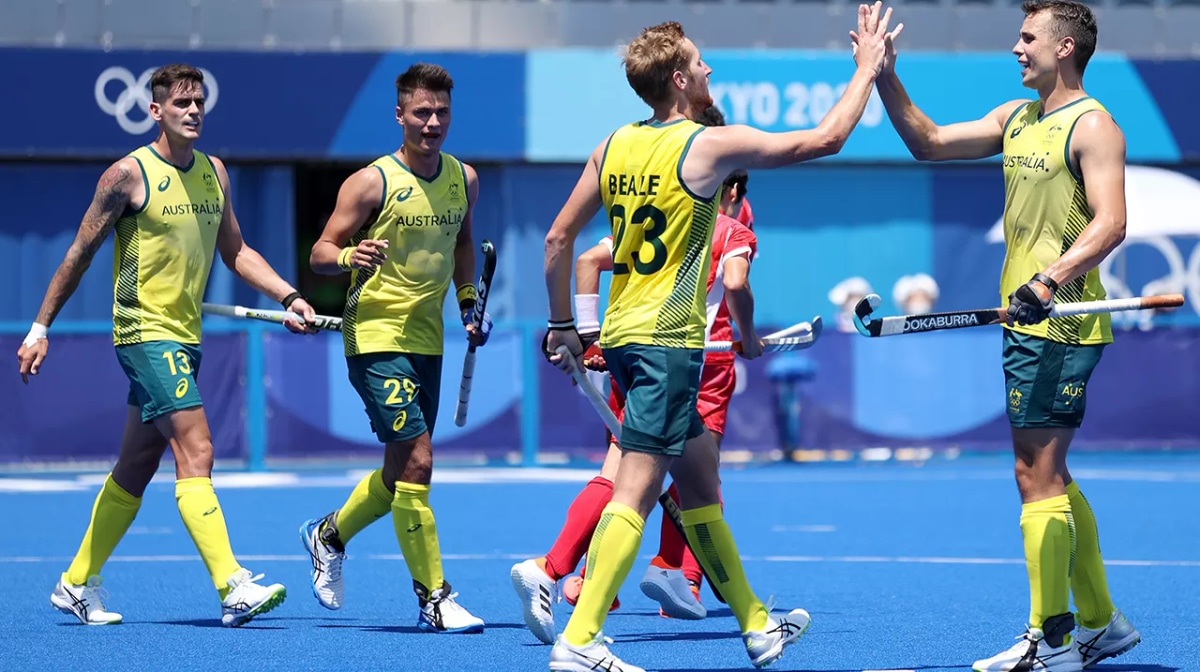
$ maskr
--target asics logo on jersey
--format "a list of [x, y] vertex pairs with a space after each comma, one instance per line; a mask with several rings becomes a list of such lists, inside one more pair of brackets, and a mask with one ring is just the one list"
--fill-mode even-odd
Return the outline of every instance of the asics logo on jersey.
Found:
[[[129, 69], [121, 66], [111, 66], [102, 71], [97, 78], [94, 87], [94, 96], [99, 109], [104, 113], [115, 118], [122, 130], [132, 135], [140, 135], [149, 131], [157, 122], [149, 115], [149, 106], [152, 100], [149, 84], [155, 68], [148, 68], [136, 77]], [[217, 103], [219, 88], [216, 78], [206, 68], [199, 68], [204, 77], [205, 101], [206, 113], [211, 112]], [[109, 87], [114, 82], [118, 82], [123, 87], [114, 99], [109, 96]], [[131, 118], [130, 114], [136, 108], [140, 112]]]
[[1025, 126], [1023, 124], [1014, 128], [1010, 134], [1010, 138], [1014, 138], [1018, 136], [1021, 132]]
[[406, 529], [407, 533], [412, 533], [417, 531], [418, 530], [422, 527], [422, 523], [418, 523]]
[[168, 175], [161, 180], [157, 186], [159, 192], [163, 192], [169, 187], [171, 180], [170, 176]]
[[413, 191], [413, 187], [409, 186], [399, 192], [396, 197], [396, 202], [404, 202], [409, 198]]

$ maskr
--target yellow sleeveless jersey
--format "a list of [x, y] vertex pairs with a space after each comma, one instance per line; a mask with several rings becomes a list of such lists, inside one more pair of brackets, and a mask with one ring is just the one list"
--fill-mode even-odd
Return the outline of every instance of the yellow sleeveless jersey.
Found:
[[603, 348], [637, 344], [692, 348], [704, 347], [706, 319], [706, 288], [712, 232], [717, 212], [717, 196], [706, 199], [691, 193], [681, 180], [681, 167], [691, 142], [705, 127], [687, 119], [668, 123], [638, 122], [619, 128], [609, 140], [600, 165], [600, 191], [612, 227], [613, 243], [613, 266], [609, 300], [600, 340]]
[[442, 152], [436, 174], [428, 180], [415, 175], [392, 153], [371, 163], [383, 177], [384, 185], [377, 218], [360, 229], [349, 244], [356, 245], [364, 239], [388, 240], [387, 260], [375, 270], [354, 269], [344, 312], [343, 341], [346, 356], [386, 351], [438, 355], [443, 353], [443, 307], [454, 269], [454, 252], [459, 232], [468, 211], [468, 201], [465, 168], [455, 157]]
[[[1066, 252], [1093, 218], [1083, 182], [1070, 165], [1070, 138], [1080, 115], [1097, 110], [1108, 112], [1098, 101], [1087, 96], [1043, 115], [1037, 100], [1019, 107], [1005, 125], [1003, 143], [1003, 167], [1006, 191], [1004, 222], [1006, 253], [1000, 288], [1002, 303], [1015, 290]], [[1052, 318], [1035, 325], [1014, 325], [1013, 330], [1067, 344], [1095, 344], [1112, 342], [1111, 317], [1107, 312], [1091, 315]], [[1097, 267], [1084, 275], [1060, 287], [1055, 296], [1056, 303], [1102, 300], [1106, 295]]]
[[185, 168], [176, 167], [149, 146], [143, 146], [129, 154], [140, 164], [146, 197], [140, 209], [128, 211], [115, 225], [114, 293], [114, 343], [122, 345], [158, 340], [174, 340], [197, 345], [201, 339], [201, 305], [208, 279], [225, 202], [225, 195], [212, 162], [206, 154], [194, 149], [191, 163]]

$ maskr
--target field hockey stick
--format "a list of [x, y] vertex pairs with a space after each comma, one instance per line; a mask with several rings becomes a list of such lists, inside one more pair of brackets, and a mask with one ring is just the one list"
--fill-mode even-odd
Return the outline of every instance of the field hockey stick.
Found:
[[341, 332], [343, 322], [342, 318], [318, 315], [311, 322], [307, 322], [303, 317], [293, 312], [287, 311], [254, 309], [241, 306], [210, 303], [202, 303], [202, 312], [206, 314], [240, 318], [245, 318], [282, 324], [288, 319], [293, 319], [303, 324], [311, 324], [321, 329]]
[[[621, 426], [611, 408], [588, 378], [576, 360], [571, 372], [572, 378], [583, 391], [586, 397], [608, 428], [616, 442], [620, 442]], [[688, 542], [682, 519], [682, 513], [679, 507], [670, 496], [665, 488], [658, 498], [665, 515], [669, 518], [686, 544]], [[725, 600], [714, 583], [701, 565], [701, 570], [718, 600], [725, 604]], [[564, 344], [555, 350], [562, 357], [570, 357], [569, 349]]]
[[[773, 335], [761, 338], [764, 352], [783, 352], [807, 349], [813, 346], [820, 336], [823, 328], [822, 318], [818, 315], [810, 322], [810, 329], [808, 333], [778, 337]], [[742, 346], [740, 341], [711, 341], [706, 343], [704, 348], [706, 352], [713, 352], [730, 351], [741, 352]], [[794, 325], [783, 331], [800, 331], [799, 325]]]
[[[484, 267], [476, 288], [476, 300], [471, 320], [478, 330], [482, 328], [487, 301], [497, 262], [495, 246], [486, 238], [480, 246], [484, 257]], [[473, 384], [473, 376], [476, 358], [476, 344], [469, 343], [464, 360], [463, 371], [454, 421], [457, 426], [465, 426], [470, 396]]]
[[[619, 442], [621, 433], [621, 425], [607, 402], [588, 378], [577, 359], [571, 371], [571, 376], [600, 417], [615, 439]], [[570, 352], [566, 345], [561, 345], [556, 349], [556, 353], [565, 358], [570, 358]]]
[[[813, 323], [807, 321], [803, 321], [786, 328], [766, 335], [762, 338], [768, 339], [779, 338], [803, 333], [811, 333], [814, 329]], [[812, 321], [819, 323], [821, 319], [819, 316]], [[821, 329], [818, 325], [817, 329]]]
[[[857, 303], [854, 313], [855, 327], [860, 334], [870, 337], [888, 336], [981, 326], [1005, 323], [1006, 307], [894, 316], [878, 318], [872, 315], [874, 309], [880, 305], [881, 300], [878, 294], [869, 294]], [[1182, 306], [1185, 301], [1183, 294], [1167, 294], [1131, 298], [1057, 304], [1052, 310], [1050, 316], [1057, 317], [1147, 309], [1169, 308]]]

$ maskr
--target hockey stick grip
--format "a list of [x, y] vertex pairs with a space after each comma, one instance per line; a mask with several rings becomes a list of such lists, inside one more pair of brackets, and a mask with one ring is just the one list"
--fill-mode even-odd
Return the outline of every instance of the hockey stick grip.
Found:
[[1181, 306], [1186, 302], [1183, 294], [1166, 294], [1164, 295], [1154, 295], [1121, 299], [1109, 299], [1097, 301], [1070, 303], [1056, 305], [1050, 314], [1054, 317], [1088, 314], [1103, 312], [1114, 312], [1134, 310], [1172, 308]]

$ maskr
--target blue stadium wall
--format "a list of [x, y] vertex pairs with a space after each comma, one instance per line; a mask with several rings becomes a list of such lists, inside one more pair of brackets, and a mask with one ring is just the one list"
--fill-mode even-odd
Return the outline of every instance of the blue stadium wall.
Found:
[[[449, 420], [463, 343], [448, 339], [438, 450], [467, 459], [524, 463], [600, 454], [602, 429], [583, 400], [536, 353], [546, 303], [541, 270], [543, 234], [577, 178], [580, 163], [611, 127], [644, 115], [611, 52], [591, 50], [503, 53], [273, 54], [0, 50], [0, 80], [19, 95], [0, 111], [0, 287], [0, 352], [16, 350], [106, 163], [153, 137], [139, 94], [153, 66], [179, 59], [203, 65], [212, 85], [202, 148], [230, 162], [235, 204], [247, 239], [286, 275], [295, 276], [293, 162], [310, 160], [367, 161], [399, 144], [392, 83], [397, 73], [416, 59], [444, 63], [455, 76], [455, 117], [447, 149], [477, 164], [482, 179], [475, 236], [496, 241], [501, 261], [490, 309], [499, 327], [480, 360], [470, 425], [460, 429]], [[910, 447], [995, 449], [1007, 444], [997, 328], [895, 339], [870, 340], [837, 331], [829, 290], [846, 277], [863, 276], [893, 313], [892, 286], [903, 275], [928, 272], [940, 285], [939, 310], [997, 304], [1002, 245], [996, 237], [1003, 196], [998, 161], [941, 165], [914, 163], [874, 99], [842, 155], [801, 167], [753, 173], [750, 188], [761, 252], [753, 273], [759, 323], [780, 326], [821, 314], [831, 327], [819, 345], [798, 358], [814, 375], [801, 387], [800, 445], [816, 448]], [[1089, 413], [1078, 445], [1098, 449], [1190, 447], [1200, 444], [1200, 429], [1189, 419], [1200, 384], [1200, 317], [1200, 132], [1188, 117], [1200, 93], [1178, 82], [1200, 80], [1200, 61], [1137, 61], [1101, 54], [1088, 69], [1088, 91], [1107, 104], [1127, 134], [1129, 159], [1129, 241], [1107, 271], [1113, 295], [1181, 290], [1190, 305], [1169, 315], [1126, 315], [1089, 390]], [[302, 340], [270, 326], [207, 319], [202, 387], [214, 426], [218, 457], [261, 465], [289, 459], [373, 457], [379, 453], [345, 372], [339, 340], [327, 334]], [[107, 244], [55, 325], [53, 350], [46, 371], [27, 387], [14, 374], [0, 378], [0, 464], [110, 459], [119, 440], [125, 384], [109, 341], [112, 253]], [[773, 130], [811, 127], [829, 109], [853, 68], [846, 55], [821, 52], [709, 51], [714, 97], [731, 121]], [[899, 70], [914, 99], [939, 122], [977, 117], [1003, 100], [1024, 95], [1011, 55], [906, 54]], [[767, 361], [743, 363], [726, 446], [759, 454], [781, 446]], [[218, 264], [209, 283], [207, 300], [271, 307]], [[581, 246], [605, 233], [599, 217], [584, 232]]]

